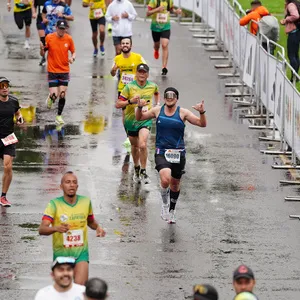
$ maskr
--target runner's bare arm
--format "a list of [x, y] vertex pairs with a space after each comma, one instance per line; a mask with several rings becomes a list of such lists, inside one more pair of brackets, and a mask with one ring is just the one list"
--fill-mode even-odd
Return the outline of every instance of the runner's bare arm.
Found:
[[36, 8], [35, 3], [36, 0], [33, 0], [32, 3], [32, 17], [34, 20], [37, 16]]
[[42, 221], [39, 227], [39, 234], [41, 235], [45, 235], [47, 236], [52, 234], [56, 232], [64, 233], [68, 231], [69, 229], [69, 225], [67, 224], [62, 224], [59, 226], [49, 226], [51, 225], [51, 221], [47, 220], [42, 220]]
[[121, 94], [119, 98], [116, 103], [115, 107], [118, 108], [125, 108], [127, 105], [132, 104], [137, 104], [138, 102], [139, 96], [134, 96], [133, 98], [129, 99], [126, 98]]
[[107, 234], [106, 233], [104, 230], [98, 223], [95, 219], [96, 218], [89, 219], [88, 217], [88, 225], [91, 229], [96, 230], [96, 236], [99, 237], [103, 237]]
[[24, 122], [22, 114], [20, 110], [20, 108], [15, 114], [15, 115], [17, 122], [18, 125], [21, 124], [25, 123]]
[[165, 8], [163, 7], [165, 6], [160, 5], [162, 6], [160, 6], [156, 8], [151, 8], [149, 5], [148, 7], [147, 14], [146, 12], [147, 17], [159, 12], [163, 12]]
[[158, 92], [154, 94], [155, 103], [156, 105], [160, 105], [160, 93]]
[[114, 62], [114, 64], [110, 72], [111, 76], [115, 76], [118, 68], [118, 67]]
[[143, 112], [141, 108], [147, 104], [144, 100], [140, 100], [138, 103], [138, 107], [135, 112], [136, 119], [137, 121], [146, 120], [154, 118], [156, 118], [160, 111], [161, 107], [154, 107], [149, 110], [150, 111]]
[[195, 115], [190, 111], [186, 109], [182, 108], [180, 109], [183, 111], [184, 115], [184, 120], [186, 120], [190, 123], [197, 126], [202, 127], [206, 127], [207, 121], [206, 123], [206, 119], [204, 107], [204, 101], [202, 101], [202, 102], [192, 107], [200, 113], [200, 117], [198, 117]]

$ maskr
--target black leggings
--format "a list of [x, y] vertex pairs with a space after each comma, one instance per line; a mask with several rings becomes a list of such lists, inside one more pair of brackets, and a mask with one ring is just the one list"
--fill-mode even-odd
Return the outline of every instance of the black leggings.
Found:
[[300, 36], [300, 32], [298, 29], [296, 32], [290, 33], [288, 34], [287, 45], [288, 57], [291, 65], [298, 74], [299, 66], [299, 48]]

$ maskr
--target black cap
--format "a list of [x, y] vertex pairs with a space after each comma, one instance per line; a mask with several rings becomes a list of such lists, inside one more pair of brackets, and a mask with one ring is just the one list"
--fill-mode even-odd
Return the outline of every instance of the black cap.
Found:
[[149, 72], [149, 66], [146, 64], [142, 63], [137, 66], [137, 71], [142, 71]]
[[86, 289], [85, 292], [86, 296], [90, 298], [100, 300], [104, 300], [107, 296], [107, 287], [108, 289], [106, 282], [98, 278], [92, 278], [88, 280], [85, 285]]
[[165, 89], [164, 94], [168, 93], [166, 92], [171, 92], [171, 91], [175, 93], [177, 97], [178, 100], [179, 96], [179, 93], [177, 89], [173, 87], [169, 87]]
[[195, 285], [193, 289], [194, 293], [193, 299], [196, 300], [218, 300], [218, 293], [216, 289], [212, 286], [207, 284], [202, 284], [204, 285]]
[[248, 267], [244, 265], [241, 265], [234, 271], [233, 276], [233, 280], [238, 280], [236, 279], [243, 278], [254, 279], [254, 274], [252, 270]]
[[58, 20], [56, 24], [56, 26], [60, 29], [65, 29], [69, 27], [67, 21], [63, 20]]
[[235, 300], [258, 300], [258, 299], [253, 293], [249, 292], [242, 292], [238, 294], [237, 294], [234, 299]]
[[8, 82], [9, 84], [10, 80], [5, 77], [0, 77], [0, 83], [4, 82]]
[[57, 257], [53, 262], [51, 267], [52, 271], [56, 266], [66, 264], [68, 264], [71, 265], [74, 269], [76, 261], [74, 257]]

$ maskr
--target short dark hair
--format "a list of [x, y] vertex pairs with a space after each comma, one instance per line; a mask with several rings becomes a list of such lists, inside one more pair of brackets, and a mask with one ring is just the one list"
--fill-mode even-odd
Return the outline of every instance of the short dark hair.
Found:
[[132, 45], [132, 41], [131, 37], [122, 37], [120, 41], [121, 44], [122, 40], [127, 39], [131, 40], [130, 41], [131, 46]]
[[261, 1], [257, 0], [255, 0], [251, 2], [251, 6], [254, 5], [260, 5], [261, 6], [262, 5]]
[[107, 296], [107, 289], [108, 289], [107, 285], [105, 281], [100, 279], [101, 278], [91, 278], [86, 282], [85, 287], [86, 287], [85, 294], [88, 297], [99, 300], [104, 300]]

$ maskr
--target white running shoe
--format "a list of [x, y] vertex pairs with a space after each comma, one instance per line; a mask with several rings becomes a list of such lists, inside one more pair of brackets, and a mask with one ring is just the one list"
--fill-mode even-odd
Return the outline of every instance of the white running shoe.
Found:
[[24, 47], [26, 49], [30, 49], [29, 41], [27, 40], [25, 40]]
[[169, 204], [162, 204], [161, 211], [161, 217], [164, 221], [168, 221], [169, 217]]
[[134, 169], [133, 181], [136, 183], [141, 183], [140, 173], [135, 171]]
[[146, 172], [141, 173], [143, 172], [140, 173], [141, 182], [146, 185], [147, 185], [151, 182], [149, 177], [146, 173]]
[[168, 223], [171, 224], [175, 224], [176, 222], [175, 214], [175, 210], [171, 210], [169, 213], [169, 218]]

